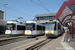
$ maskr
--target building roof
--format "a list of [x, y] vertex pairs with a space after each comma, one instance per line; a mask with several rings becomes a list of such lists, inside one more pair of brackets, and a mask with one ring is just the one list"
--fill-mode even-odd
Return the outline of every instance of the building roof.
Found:
[[65, 1], [62, 5], [54, 18], [54, 19], [58, 19], [59, 20], [61, 24], [63, 24], [67, 23], [71, 21], [71, 22], [74, 21], [75, 21], [75, 0], [68, 0], [70, 1]]
[[55, 16], [57, 14], [55, 13], [49, 13], [47, 14], [38, 14], [34, 16], [37, 17], [42, 17], [51, 16]]
[[4, 12], [0, 10], [0, 12], [4, 13]]

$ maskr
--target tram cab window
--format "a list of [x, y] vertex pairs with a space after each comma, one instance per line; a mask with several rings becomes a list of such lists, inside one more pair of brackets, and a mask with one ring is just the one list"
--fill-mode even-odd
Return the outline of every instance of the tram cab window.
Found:
[[47, 22], [46, 25], [46, 30], [55, 30], [55, 23], [53, 22]]
[[11, 28], [12, 26], [14, 31], [16, 27], [15, 28], [15, 24], [11, 23], [8, 23], [6, 29], [9, 30], [10, 30], [10, 26]]
[[35, 24], [31, 23], [27, 23], [26, 26], [26, 30], [30, 30], [30, 29], [32, 26], [34, 31], [35, 29]]

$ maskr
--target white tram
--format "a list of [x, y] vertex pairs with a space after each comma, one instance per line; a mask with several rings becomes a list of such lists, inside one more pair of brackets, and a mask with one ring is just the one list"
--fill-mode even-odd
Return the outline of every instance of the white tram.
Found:
[[47, 38], [50, 37], [56, 37], [62, 33], [63, 32], [63, 28], [59, 23], [57, 20], [51, 20], [53, 21], [46, 22], [45, 26], [46, 24], [45, 34]]
[[[26, 25], [16, 21], [7, 21], [7, 25], [5, 33], [6, 36], [11, 36], [24, 34], [25, 32]], [[11, 26], [13, 29], [12, 34], [10, 28]]]
[[26, 21], [26, 25], [25, 36], [28, 37], [33, 37], [39, 35], [45, 34], [45, 25], [38, 23], [35, 21]]

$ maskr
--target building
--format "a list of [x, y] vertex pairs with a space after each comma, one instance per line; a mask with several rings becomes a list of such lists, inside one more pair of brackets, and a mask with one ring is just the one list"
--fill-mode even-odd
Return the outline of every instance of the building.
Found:
[[3, 18], [4, 14], [3, 16], [4, 12], [0, 10], [0, 34], [4, 34], [5, 32], [6, 25], [6, 21], [3, 21]]
[[4, 20], [3, 19], [3, 16], [4, 12], [0, 10], [0, 19]]
[[47, 14], [39, 14], [35, 15], [35, 17], [37, 21], [38, 22], [42, 24], [45, 24], [47, 20], [48, 21], [54, 20], [54, 18], [56, 14], [57, 13], [49, 13]]

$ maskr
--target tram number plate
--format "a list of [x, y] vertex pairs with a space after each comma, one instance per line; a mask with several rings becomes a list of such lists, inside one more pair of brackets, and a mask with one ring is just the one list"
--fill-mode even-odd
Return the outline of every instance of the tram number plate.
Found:
[[51, 30], [49, 30], [49, 33], [51, 33]]
[[29, 35], [29, 32], [27, 32], [27, 35]]
[[8, 34], [10, 32], [5, 33]]

